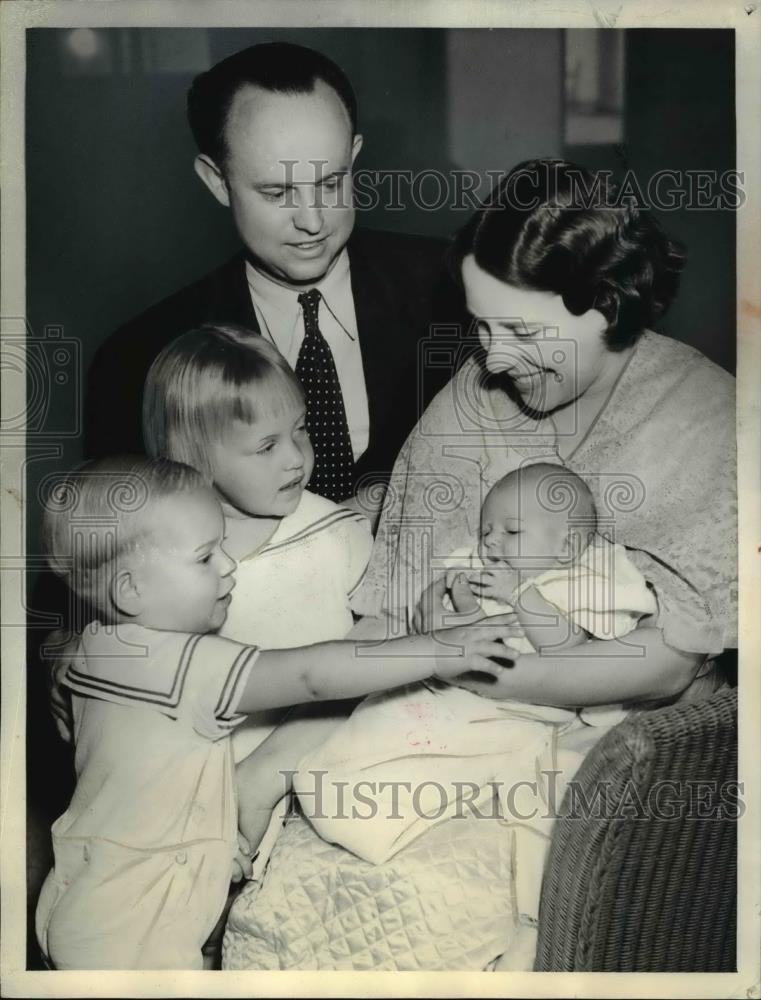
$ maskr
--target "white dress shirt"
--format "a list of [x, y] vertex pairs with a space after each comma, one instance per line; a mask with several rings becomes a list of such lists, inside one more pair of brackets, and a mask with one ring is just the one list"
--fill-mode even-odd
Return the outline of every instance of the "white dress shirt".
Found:
[[[345, 248], [327, 275], [313, 285], [302, 289], [317, 288], [322, 296], [319, 306], [318, 322], [320, 330], [332, 352], [341, 388], [355, 461], [366, 451], [369, 440], [369, 409], [351, 284], [348, 252]], [[299, 292], [276, 282], [246, 262], [246, 272], [251, 298], [262, 335], [271, 341], [294, 369], [304, 337], [303, 313], [298, 300]]]

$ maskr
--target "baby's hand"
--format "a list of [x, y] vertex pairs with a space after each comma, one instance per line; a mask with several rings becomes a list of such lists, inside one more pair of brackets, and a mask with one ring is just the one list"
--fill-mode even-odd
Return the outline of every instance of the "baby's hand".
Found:
[[468, 574], [473, 571], [466, 569], [462, 569], [452, 568], [447, 570], [445, 578], [445, 585], [447, 593], [451, 591], [457, 579], [461, 576], [466, 580], [468, 579]]
[[[435, 676], [446, 681], [469, 671], [488, 673], [498, 679], [506, 667], [511, 667], [515, 654], [502, 642], [523, 634], [515, 614], [508, 613], [488, 618], [482, 618], [470, 625], [440, 630], [433, 633], [437, 646]], [[502, 660], [502, 666], [494, 659]]]
[[248, 840], [238, 831], [238, 852], [233, 861], [233, 865], [231, 878], [231, 882], [237, 883], [244, 879], [249, 879], [252, 875], [252, 866], [256, 856], [251, 857], [251, 849]]
[[518, 582], [517, 575], [514, 570], [504, 564], [495, 563], [471, 576], [469, 580], [472, 591], [478, 598], [489, 598], [506, 604], [510, 604], [510, 599]]
[[448, 569], [446, 576], [446, 590], [451, 599], [453, 592], [469, 592], [477, 596], [477, 592], [472, 585], [480, 579], [482, 570], [472, 568]]
[[[425, 589], [413, 616], [412, 632], [416, 634], [426, 634], [443, 627], [442, 623], [447, 619], [451, 620], [453, 614], [470, 619], [482, 617], [482, 613], [463, 573], [459, 571], [450, 571], [446, 576], [441, 576]], [[445, 595], [451, 600], [448, 608], [444, 603]]]

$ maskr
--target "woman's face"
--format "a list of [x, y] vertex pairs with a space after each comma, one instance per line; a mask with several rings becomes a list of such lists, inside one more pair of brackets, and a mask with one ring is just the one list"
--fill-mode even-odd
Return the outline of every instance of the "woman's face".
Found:
[[602, 387], [618, 356], [607, 350], [603, 337], [608, 324], [603, 315], [594, 308], [577, 317], [567, 310], [561, 296], [548, 292], [522, 289], [500, 281], [480, 268], [472, 254], [464, 258], [462, 270], [468, 309], [477, 321], [480, 341], [486, 353], [486, 367], [491, 373], [504, 372], [512, 379], [526, 405], [540, 413], [550, 412], [571, 402], [598, 384]]

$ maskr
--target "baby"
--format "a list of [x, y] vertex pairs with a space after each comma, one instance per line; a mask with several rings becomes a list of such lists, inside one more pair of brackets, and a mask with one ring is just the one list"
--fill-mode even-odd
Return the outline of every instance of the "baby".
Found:
[[482, 507], [478, 547], [456, 551], [447, 560], [447, 584], [450, 589], [458, 572], [463, 572], [486, 615], [499, 614], [513, 607], [524, 630], [525, 639], [512, 639], [509, 644], [519, 653], [545, 649], [568, 649], [583, 642], [590, 636], [607, 639], [623, 637], [635, 628], [640, 618], [656, 611], [655, 598], [624, 549], [597, 533], [597, 513], [592, 493], [583, 479], [565, 467], [542, 462], [524, 466], [504, 476], [489, 490]]
[[97, 610], [97, 618], [85, 629], [64, 681], [72, 693], [77, 784], [70, 804], [52, 828], [55, 864], [41, 891], [36, 914], [37, 938], [49, 964], [58, 969], [201, 969], [203, 945], [223, 910], [238, 848], [236, 797], [230, 735], [249, 713], [305, 702], [355, 697], [433, 675], [449, 678], [472, 668], [497, 675], [501, 669], [488, 658], [499, 654], [509, 626], [463, 628], [391, 641], [364, 650], [358, 670], [358, 643], [327, 642], [299, 649], [264, 651], [213, 634], [223, 625], [231, 598], [233, 561], [223, 547], [224, 519], [217, 496], [196, 470], [165, 459], [117, 458], [90, 463], [68, 476], [45, 510], [45, 529], [52, 568]]
[[[484, 698], [470, 691], [425, 684], [366, 699], [320, 749], [302, 759], [293, 785], [308, 809], [314, 796], [315, 778], [320, 777], [321, 813], [307, 812], [314, 826], [326, 840], [337, 842], [369, 861], [382, 863], [436, 822], [460, 813], [464, 788], [483, 791], [473, 801], [483, 805], [491, 783], [499, 779], [505, 787], [525, 774], [527, 763], [546, 757], [558, 728], [578, 724], [575, 710]], [[595, 503], [587, 484], [576, 474], [561, 466], [538, 462], [509, 473], [492, 487], [482, 506], [479, 545], [457, 552], [447, 559], [449, 585], [458, 573], [465, 573], [487, 616], [514, 610], [524, 635], [506, 640], [505, 656], [578, 648], [591, 636], [607, 639], [621, 638], [634, 629], [642, 617], [657, 612], [655, 598], [622, 547], [598, 535]], [[627, 714], [622, 706], [599, 705], [579, 710], [580, 722], [599, 727], [613, 725]], [[364, 798], [372, 798], [372, 815], [351, 819], [360, 787]], [[429, 803], [422, 798], [420, 790], [428, 787]]]

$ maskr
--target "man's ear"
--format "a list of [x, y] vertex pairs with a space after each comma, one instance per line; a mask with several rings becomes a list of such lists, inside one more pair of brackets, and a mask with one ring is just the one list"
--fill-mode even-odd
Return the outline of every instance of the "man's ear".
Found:
[[355, 134], [352, 145], [352, 165], [357, 157], [362, 147], [363, 143], [363, 136], [360, 134]]
[[109, 594], [112, 605], [122, 614], [133, 617], [139, 614], [142, 609], [142, 601], [137, 578], [131, 570], [125, 568], [117, 572], [111, 581]]
[[199, 154], [194, 160], [194, 168], [196, 173], [218, 202], [226, 207], [230, 206], [229, 190], [223, 172], [213, 160], [206, 154]]

